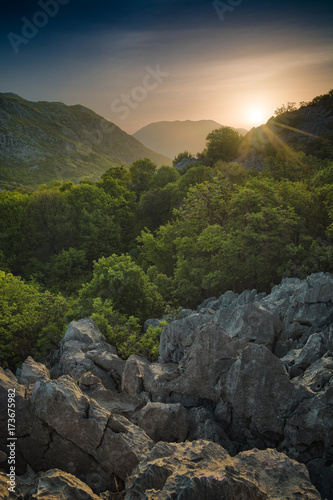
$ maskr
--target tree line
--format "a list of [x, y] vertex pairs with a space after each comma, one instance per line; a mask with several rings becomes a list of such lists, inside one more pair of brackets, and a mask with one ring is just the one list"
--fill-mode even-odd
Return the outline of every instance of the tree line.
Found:
[[[265, 158], [264, 168], [261, 172], [245, 168], [235, 161], [241, 138], [234, 130], [225, 127], [209, 134], [206, 149], [182, 170], [167, 166], [159, 168], [147, 158], [134, 162], [129, 169], [119, 166], [108, 169], [98, 182], [82, 181], [78, 184], [56, 181], [35, 190], [1, 191], [0, 197], [0, 365], [14, 367], [30, 355], [43, 361], [50, 350], [56, 348], [69, 321], [89, 315], [123, 357], [138, 352], [152, 360], [157, 358], [160, 328], [144, 332], [142, 326], [146, 319], [175, 313], [181, 307], [195, 307], [206, 298], [230, 290], [256, 289], [267, 292], [285, 276], [305, 278], [310, 272], [333, 271], [333, 158], [317, 158], [301, 151], [283, 150]], [[185, 151], [175, 158], [174, 165], [193, 156]]]

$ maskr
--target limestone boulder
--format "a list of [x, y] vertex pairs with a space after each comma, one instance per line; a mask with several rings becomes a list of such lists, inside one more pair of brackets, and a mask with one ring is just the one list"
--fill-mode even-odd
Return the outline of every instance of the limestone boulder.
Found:
[[69, 325], [65, 334], [61, 342], [62, 349], [63, 347], [70, 342], [77, 342], [78, 346], [82, 347], [91, 345], [92, 344], [97, 344], [106, 340], [104, 336], [100, 331], [95, 323], [89, 318], [84, 318], [77, 321], [72, 321]]
[[154, 443], [143, 430], [133, 424], [127, 419], [120, 415], [110, 415], [101, 443], [96, 449], [94, 455], [96, 458], [110, 474], [114, 474], [124, 480], [130, 475], [134, 467], [139, 463], [141, 456], [145, 454], [153, 447]]
[[257, 303], [248, 303], [232, 308], [226, 308], [217, 312], [214, 317], [216, 324], [223, 328], [230, 337], [242, 339], [248, 342], [264, 345], [269, 349], [273, 350], [283, 328], [283, 323], [273, 314]]
[[202, 314], [194, 313], [182, 319], [173, 321], [166, 326], [163, 326], [160, 341], [159, 353], [161, 362], [171, 362], [178, 363], [183, 358], [185, 349], [184, 348], [183, 341], [196, 329], [203, 325], [213, 321], [213, 311], [210, 312]]
[[186, 439], [190, 441], [201, 440], [205, 440], [217, 443], [219, 444], [232, 455], [236, 455], [236, 448], [224, 430], [222, 424], [215, 419], [213, 413], [205, 407], [198, 407], [196, 408], [191, 408], [188, 412], [188, 425], [189, 431]]
[[0, 473], [0, 495], [2, 500], [10, 500], [27, 498], [37, 500], [69, 500], [101, 500], [101, 497], [93, 493], [92, 489], [87, 485], [74, 476], [57, 469], [53, 469], [39, 474], [34, 474], [32, 470], [27, 474], [16, 478], [15, 493], [9, 492], [5, 474]]
[[89, 398], [83, 394], [73, 379], [69, 376], [63, 376], [54, 381], [37, 381], [33, 390], [31, 401], [35, 414], [44, 422], [64, 438], [70, 440], [84, 451], [93, 454], [102, 439], [107, 422], [110, 414], [100, 406], [91, 402]]
[[161, 323], [161, 320], [156, 318], [150, 318], [152, 319], [147, 319], [144, 323], [144, 332], [146, 332], [151, 325], [154, 328], [159, 327]]
[[325, 329], [332, 323], [333, 317], [333, 275], [329, 273], [313, 273], [304, 280], [287, 278], [283, 280], [281, 284], [273, 288], [272, 293], [262, 300], [261, 304], [268, 309], [274, 314], [279, 316], [284, 323], [284, 338], [294, 340], [297, 347], [303, 347], [311, 334]]
[[138, 413], [138, 426], [144, 430], [149, 437], [155, 441], [178, 442], [185, 441], [188, 432], [187, 419], [187, 410], [180, 404], [172, 404], [154, 403], [150, 402]]
[[100, 497], [94, 494], [91, 488], [74, 476], [57, 469], [53, 469], [39, 475], [36, 481], [36, 491], [32, 498], [38, 500], [43, 500], [47, 498], [49, 500], [57, 500], [60, 498], [64, 500], [100, 500]]
[[183, 500], [201, 499], [220, 500], [224, 498], [231, 500], [265, 500], [272, 498], [284, 500], [297, 497], [307, 500], [321, 499], [320, 494], [310, 482], [308, 472], [305, 466], [272, 449], [245, 451], [232, 458], [220, 445], [202, 440], [177, 444], [160, 442], [148, 454], [143, 457], [139, 465], [134, 471], [127, 484], [126, 500], [175, 498], [179, 498], [179, 491]]
[[69, 375], [78, 382], [84, 373], [91, 372], [101, 380], [105, 388], [114, 391], [120, 390], [123, 371], [126, 363], [118, 357], [116, 348], [105, 342], [105, 338], [96, 325], [90, 318], [85, 318], [81, 320], [71, 322], [62, 341], [59, 350], [54, 357], [54, 361], [50, 373], [52, 378], [56, 379], [63, 375]]
[[[35, 470], [44, 471], [55, 467], [74, 475], [88, 484], [97, 493], [115, 487], [115, 480], [123, 481], [139, 461], [141, 455], [149, 450], [154, 443], [143, 430], [133, 424], [122, 415], [115, 415], [82, 392], [74, 380], [69, 376], [63, 376], [56, 380], [39, 380], [35, 383], [30, 400], [26, 402], [26, 406], [22, 412], [23, 419], [21, 426], [17, 428], [18, 446], [24, 458]], [[88, 376], [84, 379], [87, 384], [99, 382], [95, 378]]]
[[129, 419], [133, 423], [137, 424], [137, 413], [147, 404], [147, 399], [141, 394], [132, 397], [125, 392], [118, 393], [118, 392], [111, 391], [105, 388], [100, 379], [90, 372], [87, 372], [81, 377], [79, 386], [83, 393], [93, 400], [110, 413], [114, 413], [122, 415]]
[[192, 397], [192, 402], [191, 406], [200, 406], [203, 400], [209, 400], [217, 402], [220, 398], [219, 392], [216, 389], [216, 384], [223, 375], [227, 373], [235, 362], [242, 351], [248, 344], [245, 340], [236, 338], [232, 339], [221, 327], [213, 323], [201, 327], [195, 330], [183, 343], [185, 350], [185, 354], [179, 366], [180, 376], [175, 378], [169, 382], [170, 391], [176, 394], [181, 394], [186, 397]]
[[286, 365], [291, 376], [294, 377], [300, 375], [309, 367], [324, 356], [329, 350], [333, 348], [333, 330], [311, 334], [303, 348], [291, 350], [282, 360]]
[[293, 450], [295, 457], [307, 462], [308, 460], [321, 457], [325, 451], [333, 450], [333, 357], [325, 356], [312, 364], [304, 373], [304, 374], [294, 378], [292, 382], [295, 387], [299, 387], [306, 388], [311, 397], [301, 401], [299, 405], [293, 413], [288, 418], [285, 430], [285, 435], [286, 441]]
[[49, 371], [44, 364], [35, 362], [33, 358], [29, 356], [22, 365], [22, 367], [19, 371], [18, 382], [23, 385], [34, 384], [38, 379], [43, 378], [49, 379], [50, 375]]
[[274, 433], [283, 436], [285, 421], [297, 403], [306, 397], [310, 397], [304, 387], [297, 387], [291, 382], [284, 364], [263, 345], [249, 344], [241, 353], [230, 369], [218, 382], [217, 386], [221, 399], [230, 403], [233, 410], [239, 417], [249, 420], [250, 429], [255, 433], [266, 434]]

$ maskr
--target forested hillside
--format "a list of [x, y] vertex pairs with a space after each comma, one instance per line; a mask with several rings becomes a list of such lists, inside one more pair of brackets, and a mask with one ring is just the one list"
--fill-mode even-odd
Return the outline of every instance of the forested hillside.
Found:
[[0, 94], [0, 188], [11, 189], [27, 186], [36, 188], [41, 184], [55, 179], [63, 181], [71, 180], [77, 182], [82, 179], [98, 180], [108, 168], [118, 165], [129, 165], [134, 161], [147, 156], [159, 165], [170, 164], [171, 160], [149, 149], [115, 125], [84, 106], [78, 105], [70, 106], [57, 102], [32, 102], [12, 93]]
[[170, 313], [175, 314], [180, 306], [194, 308], [206, 298], [231, 290], [238, 292], [252, 288], [267, 292], [285, 276], [303, 278], [316, 271], [333, 271], [333, 165], [332, 148], [315, 148], [312, 155], [307, 141], [305, 150], [279, 147], [265, 155], [262, 170], [247, 168], [234, 160], [238, 157], [241, 138], [237, 132], [225, 128], [208, 136], [206, 148], [199, 157], [200, 163], [180, 172], [174, 167], [164, 166], [158, 169], [150, 159], [133, 162], [129, 170], [116, 166], [109, 168], [98, 182], [82, 181], [76, 185], [56, 180], [35, 190], [1, 191], [0, 196], [0, 289], [0, 364], [13, 367], [30, 355], [42, 360], [57, 345], [69, 320], [90, 316], [124, 358], [132, 353], [141, 353], [152, 359], [156, 358], [160, 330], [150, 328], [144, 335], [142, 325], [146, 319]]

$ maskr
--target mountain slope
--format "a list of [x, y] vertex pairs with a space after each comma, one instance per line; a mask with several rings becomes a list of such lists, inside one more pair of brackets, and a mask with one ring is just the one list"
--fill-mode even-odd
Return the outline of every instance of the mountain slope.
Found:
[[[192, 121], [189, 120], [185, 121], [164, 121], [152, 123], [142, 128], [133, 135], [133, 136], [148, 147], [173, 159], [177, 154], [186, 150], [194, 154], [200, 152], [205, 148], [207, 135], [215, 129], [222, 127], [222, 125], [212, 120], [206, 120]], [[237, 129], [243, 136], [248, 132], [244, 129]]]
[[148, 149], [137, 140], [89, 109], [80, 105], [68, 106], [62, 103], [50, 102], [30, 102], [13, 93], [0, 94], [0, 187], [14, 187], [18, 185], [35, 186], [56, 179], [62, 180], [88, 178], [97, 179], [110, 167], [117, 164], [129, 165], [134, 161], [147, 156], [159, 165], [172, 163], [169, 159]]
[[251, 130], [244, 138], [241, 148], [241, 155], [237, 160], [243, 163], [245, 166], [255, 168], [260, 170], [263, 166], [265, 156], [274, 154], [278, 151], [284, 151], [285, 154], [290, 154], [290, 149], [298, 151], [302, 151], [322, 159], [329, 159], [333, 158], [333, 89], [328, 93], [314, 98], [311, 102], [303, 104], [299, 109], [291, 111], [287, 111], [269, 119], [267, 123]]

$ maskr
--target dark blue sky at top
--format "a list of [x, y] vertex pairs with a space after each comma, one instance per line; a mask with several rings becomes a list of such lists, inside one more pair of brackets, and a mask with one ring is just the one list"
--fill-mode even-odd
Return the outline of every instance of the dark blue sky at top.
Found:
[[[59, 6], [59, 13], [48, 21], [26, 44], [20, 44], [18, 53], [14, 52], [7, 33], [22, 34], [23, 16], [31, 21], [36, 13], [42, 10], [38, 1], [16, 0], [1, 6], [0, 29], [0, 92], [13, 91], [29, 99], [61, 100], [69, 104], [82, 103], [101, 113], [120, 92], [125, 83], [133, 87], [141, 76], [131, 77], [130, 68], [135, 75], [140, 75], [147, 64], [153, 65], [159, 63], [170, 70], [171, 76], [167, 85], [174, 100], [177, 92], [185, 97], [180, 85], [189, 86], [189, 75], [193, 74], [195, 66], [207, 65], [209, 60], [226, 71], [232, 71], [230, 64], [234, 60], [258, 55], [258, 71], [263, 64], [269, 65], [269, 55], [281, 50], [285, 55], [297, 48], [296, 63], [302, 51], [305, 60], [312, 47], [318, 46], [318, 55], [323, 53], [322, 47], [332, 44], [333, 2], [328, 0], [300, 1], [229, 0], [234, 10], [226, 13], [222, 23], [212, 1], [198, 0], [113, 1], [95, 0], [70, 0], [67, 4]], [[327, 81], [330, 62], [323, 56], [318, 69], [318, 78]], [[205, 83], [207, 90], [214, 87], [212, 74]], [[187, 80], [185, 73], [177, 70], [182, 64], [187, 70]], [[220, 75], [214, 84], [220, 85]], [[163, 91], [162, 86], [155, 95]], [[144, 105], [139, 109], [144, 112]]]
[[[64, 31], [71, 32], [97, 29], [102, 26], [110, 28], [127, 29], [131, 27], [142, 30], [152, 27], [171, 30], [183, 28], [187, 26], [199, 26], [204, 24], [208, 27], [216, 25], [219, 21], [215, 14], [215, 10], [212, 1], [200, 0], [115, 1], [95, 0], [71, 0], [65, 5], [61, 5], [59, 14], [44, 28], [44, 32], [53, 33]], [[305, 0], [301, 1], [283, 0], [276, 1], [248, 0], [239, 1], [235, 0], [234, 4], [238, 10], [237, 23], [252, 23], [256, 25], [261, 23], [272, 22], [283, 25], [285, 23], [296, 23], [306, 28], [316, 24], [324, 29], [332, 29], [333, 15], [333, 9], [332, 2], [328, 0]], [[4, 36], [11, 31], [18, 33], [22, 25], [21, 16], [31, 18], [36, 11], [41, 10], [38, 1], [15, 0], [11, 3], [6, 3], [1, 6], [1, 18], [0, 22], [2, 41]]]

